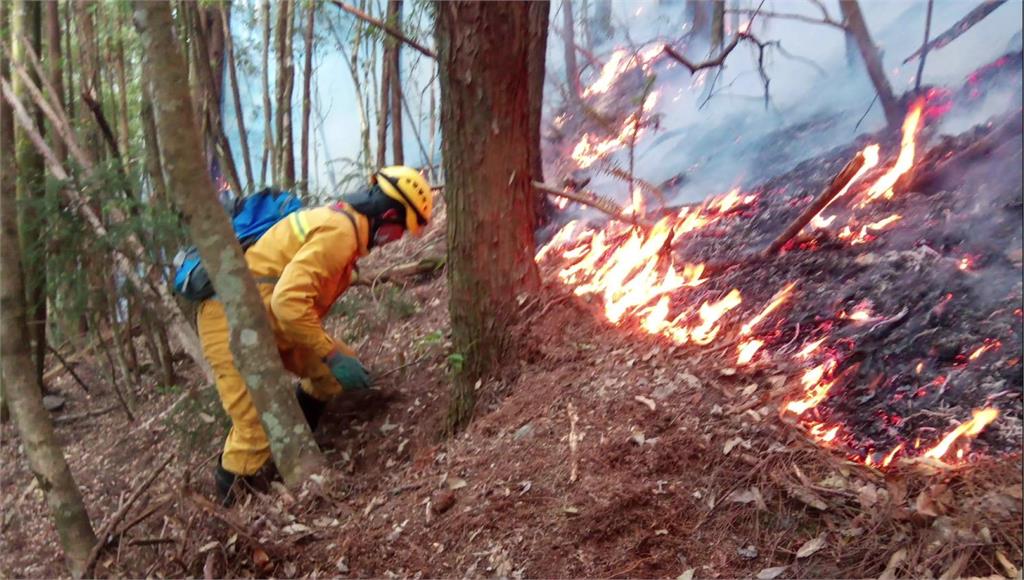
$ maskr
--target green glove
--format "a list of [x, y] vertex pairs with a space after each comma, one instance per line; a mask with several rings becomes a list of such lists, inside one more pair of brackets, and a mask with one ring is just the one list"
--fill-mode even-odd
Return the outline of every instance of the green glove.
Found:
[[357, 391], [366, 390], [371, 387], [371, 380], [367, 371], [357, 359], [337, 352], [333, 352], [324, 359], [325, 364], [329, 367], [333, 375], [341, 384], [345, 390]]

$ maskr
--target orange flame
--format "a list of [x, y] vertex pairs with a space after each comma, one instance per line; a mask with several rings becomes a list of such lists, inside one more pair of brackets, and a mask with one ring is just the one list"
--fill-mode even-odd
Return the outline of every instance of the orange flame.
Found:
[[899, 179], [912, 168], [915, 159], [916, 147], [916, 138], [919, 128], [925, 101], [919, 98], [912, 106], [904, 120], [902, 128], [902, 135], [900, 153], [894, 166], [877, 180], [863, 195], [856, 207], [863, 207], [881, 197], [888, 199], [893, 197], [893, 188]]
[[994, 340], [986, 340], [984, 344], [976, 349], [968, 356], [968, 360], [972, 361], [976, 360], [987, 351], [992, 350], [998, 350], [1001, 346], [1001, 341], [992, 339]]
[[706, 345], [713, 341], [720, 329], [717, 323], [719, 319], [742, 302], [741, 295], [739, 289], [734, 289], [719, 301], [711, 303], [706, 302], [701, 305], [698, 313], [702, 323], [690, 330], [690, 337], [697, 345]]
[[749, 363], [754, 357], [764, 343], [763, 341], [756, 339], [750, 339], [742, 342], [738, 347], [737, 364], [741, 366]]
[[819, 339], [806, 344], [795, 356], [799, 358], [807, 358], [817, 350], [825, 340], [825, 336]]
[[757, 315], [741, 327], [740, 335], [748, 335], [756, 325], [758, 325], [763, 319], [787, 300], [797, 284], [796, 282], [790, 282], [776, 293], [766, 307]]
[[849, 240], [851, 245], [856, 245], [866, 243], [873, 239], [869, 232], [881, 230], [893, 223], [903, 218], [897, 214], [893, 214], [881, 220], [863, 226], [855, 233], [851, 230], [849, 225], [845, 226], [838, 236], [840, 239]]
[[992, 422], [998, 417], [999, 413], [998, 409], [992, 408], [979, 409], [972, 412], [972, 418], [959, 426], [942, 438], [939, 444], [924, 453], [924, 457], [940, 459], [945, 455], [956, 440], [963, 436], [975, 436], [985, 429], [986, 426]]
[[834, 360], [830, 359], [824, 363], [806, 371], [802, 377], [801, 382], [805, 390], [805, 395], [803, 399], [792, 401], [786, 404], [785, 409], [799, 416], [808, 410], [814, 408], [826, 398], [831, 388], [834, 384], [834, 380], [822, 380], [830, 376], [836, 365]]
[[812, 436], [819, 441], [825, 443], [832, 442], [836, 437], [841, 426], [836, 425], [829, 429], [827, 425], [816, 423], [810, 427], [809, 431]]
[[893, 460], [899, 451], [900, 452], [904, 447], [906, 443], [901, 443], [887, 454], [886, 457], [882, 460], [881, 465], [883, 467], [887, 467]]

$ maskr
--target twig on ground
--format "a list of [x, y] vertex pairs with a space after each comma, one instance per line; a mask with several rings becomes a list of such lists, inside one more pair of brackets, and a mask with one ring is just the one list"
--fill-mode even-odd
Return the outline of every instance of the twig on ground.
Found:
[[169, 453], [163, 461], [142, 481], [136, 486], [128, 498], [121, 506], [104, 524], [97, 536], [99, 540], [92, 550], [83, 568], [83, 576], [88, 576], [100, 553], [108, 542], [108, 535], [111, 539], [115, 536], [110, 534], [114, 528], [127, 514], [134, 504], [164, 470], [174, 457], [174, 453]]
[[69, 415], [58, 416], [53, 420], [55, 424], [69, 423], [81, 419], [103, 415], [119, 408], [120, 404], [116, 404], [96, 410], [95, 410]]

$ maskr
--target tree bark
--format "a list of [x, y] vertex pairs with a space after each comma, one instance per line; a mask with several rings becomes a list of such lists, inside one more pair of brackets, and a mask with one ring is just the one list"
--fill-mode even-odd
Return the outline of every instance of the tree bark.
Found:
[[145, 63], [153, 72], [149, 79], [160, 146], [167, 185], [183, 214], [220, 299], [224, 304], [231, 330], [231, 350], [240, 373], [246, 378], [248, 390], [258, 411], [277, 467], [288, 485], [297, 486], [322, 467], [323, 459], [290, 388], [291, 382], [284, 370], [263, 304], [227, 216], [222, 210], [212, 183], [199, 155], [199, 137], [195, 127], [185, 79], [185, 66], [176, 47], [171, 25], [171, 9], [168, 1], [137, 0], [134, 4], [134, 24], [141, 34]]
[[[402, 90], [401, 83], [400, 55], [401, 43], [389, 36], [390, 45], [385, 56], [389, 62], [390, 84], [390, 114], [391, 118], [393, 165], [404, 165], [403, 128]], [[396, 30], [401, 30], [401, 22], [402, 0], [388, 0], [388, 24]]]
[[462, 358], [455, 368], [448, 431], [455, 431], [470, 419], [475, 401], [475, 380], [491, 375], [515, 354], [509, 330], [518, 313], [517, 296], [538, 288], [539, 277], [534, 258], [533, 232], [535, 195], [532, 185], [536, 150], [541, 145], [531, 131], [532, 77], [543, 64], [530, 61], [537, 56], [530, 37], [546, 34], [548, 2], [516, 3], [445, 2], [437, 4], [437, 28], [441, 92], [441, 115], [448, 218], [450, 309], [454, 349]]
[[563, 22], [564, 56], [568, 98], [571, 109], [578, 110], [581, 98], [580, 94], [579, 73], [576, 58], [575, 25], [572, 4], [572, 0], [562, 0]]
[[294, 14], [294, 0], [281, 0], [278, 4], [278, 14], [275, 44], [277, 60], [276, 67], [276, 121], [278, 165], [278, 173], [274, 180], [283, 188], [287, 189], [293, 187], [295, 180], [294, 151], [292, 124], [292, 99], [294, 79], [294, 68], [292, 50], [292, 38]]
[[[64, 90], [62, 58], [62, 34], [58, 1], [44, 3], [45, 12], [46, 44], [46, 59], [50, 83], [56, 94], [54, 95], [62, 109], [67, 107], [64, 95]], [[52, 139], [51, 142], [56, 156], [63, 162], [67, 157], [67, 149], [62, 139]]]
[[[80, 81], [79, 92], [83, 94], [99, 95], [101, 87], [98, 44], [94, 16], [93, 12], [99, 5], [91, 0], [74, 0], [74, 12], [77, 35], [77, 44], [79, 48], [80, 72], [79, 77]], [[85, 142], [86, 148], [95, 152], [100, 151], [100, 138], [98, 132], [90, 129], [86, 131]]]
[[[528, 38], [530, 45], [528, 90], [529, 89], [530, 114], [528, 127], [529, 133], [529, 142], [541, 143], [541, 125], [543, 106], [543, 92], [545, 77], [545, 66], [547, 46], [547, 27], [549, 15], [546, 11], [548, 6], [545, 2], [532, 7], [529, 16], [530, 21]], [[534, 232], [537, 227], [548, 223], [555, 210], [555, 206], [547, 195], [539, 192], [536, 194]], [[541, 147], [531, 149], [532, 158], [531, 163], [534, 181], [543, 182], [544, 172]], [[431, 142], [431, 151], [433, 151], [433, 136]]]
[[724, 44], [725, 34], [725, 0], [713, 0], [712, 5], [711, 28], [711, 54], [715, 54], [721, 50]]
[[309, 182], [310, 132], [311, 98], [311, 81], [313, 69], [314, 37], [316, 4], [310, 3], [307, 7], [306, 20], [304, 34], [304, 47], [305, 48], [303, 74], [302, 115], [301, 140], [301, 165], [300, 180], [304, 189], [308, 192], [310, 188]]
[[[12, 413], [29, 463], [50, 508], [71, 574], [82, 574], [91, 549], [97, 541], [81, 496], [60, 447], [49, 415], [42, 403], [41, 383], [34, 372], [26, 316], [25, 291], [22, 280], [18, 232], [12, 150], [9, 146], [13, 144], [13, 116], [6, 101], [0, 101], [0, 154], [3, 158], [0, 188], [0, 285], [0, 306], [4, 319], [4, 328], [0, 336], [0, 362], [3, 374], [4, 400]], [[6, 13], [8, 6], [2, 6], [0, 11]]]
[[[12, 204], [11, 209], [17, 208], [25, 291], [26, 295], [29, 336], [33, 344], [32, 351], [38, 385], [42, 385], [41, 379], [44, 369], [47, 315], [46, 292], [46, 266], [47, 260], [45, 238], [45, 216], [37, 210], [39, 203], [45, 196], [44, 161], [23, 131], [16, 131], [17, 179], [17, 204]], [[36, 55], [40, 54], [42, 26], [42, 4], [31, 0], [17, 0], [14, 4], [11, 24], [13, 52], [12, 57], [13, 65], [28, 67], [27, 42]], [[29, 100], [27, 82], [16, 76], [12, 79], [15, 95], [24, 100]], [[30, 112], [38, 126], [42, 127], [42, 112], [36, 107], [30, 107]], [[39, 84], [39, 78], [30, 71], [29, 75], [34, 83]]]
[[885, 115], [889, 127], [899, 127], [903, 118], [903, 112], [886, 76], [882, 60], [877, 47], [871, 37], [857, 0], [840, 0], [840, 7], [845, 20], [847, 28], [854, 37], [871, 81], [874, 86]]

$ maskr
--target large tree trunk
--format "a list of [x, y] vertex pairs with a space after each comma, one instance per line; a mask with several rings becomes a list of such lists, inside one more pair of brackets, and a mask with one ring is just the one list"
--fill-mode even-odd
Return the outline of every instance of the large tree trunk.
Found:
[[288, 485], [298, 485], [323, 466], [323, 459], [290, 388], [291, 382], [283, 367], [263, 304], [226, 214], [221, 209], [212, 182], [199, 154], [199, 136], [193, 123], [192, 104], [188, 95], [185, 64], [176, 48], [169, 1], [137, 0], [134, 4], [134, 22], [141, 35], [145, 62], [153, 74], [148, 76], [167, 186], [185, 217], [191, 234], [225, 309], [231, 328], [231, 350], [240, 373], [247, 379], [247, 386], [268, 438], [275, 463]]
[[[19, 251], [14, 162], [12, 145], [14, 140], [11, 108], [6, 101], [0, 101], [0, 201], [0, 309], [3, 315], [4, 327], [0, 337], [0, 362], [2, 366], [4, 394], [2, 398], [12, 412], [26, 457], [50, 508], [72, 575], [82, 574], [96, 540], [81, 496], [61, 450], [49, 415], [42, 403], [41, 384], [34, 373], [26, 320], [25, 291], [22, 280]], [[6, 30], [6, 13], [9, 7], [0, 5], [0, 28]], [[3, 74], [7, 78], [6, 59], [0, 59], [4, 61]]]
[[534, 258], [533, 230], [535, 194], [531, 184], [539, 141], [531, 130], [532, 79], [541, 63], [530, 62], [537, 55], [531, 39], [546, 34], [548, 2], [524, 3], [445, 2], [437, 5], [437, 32], [439, 55], [444, 164], [448, 213], [449, 282], [451, 290], [450, 309], [454, 348], [463, 358], [455, 373], [448, 426], [453, 431], [470, 420], [475, 400], [475, 380], [494, 373], [515, 355], [509, 331], [518, 314], [517, 296], [538, 288], [539, 277]]
[[573, 13], [572, 0], [563, 0], [562, 4], [563, 16], [563, 27], [564, 53], [566, 80], [567, 99], [573, 109], [578, 109], [580, 104], [579, 72], [576, 59], [575, 22]]
[[292, 99], [294, 79], [294, 68], [292, 50], [292, 38], [294, 14], [294, 0], [283, 0], [277, 4], [278, 12], [275, 48], [277, 57], [276, 74], [276, 119], [278, 166], [278, 174], [275, 179], [280, 186], [286, 189], [292, 187], [295, 181], [294, 150], [292, 124]]
[[[402, 96], [400, 63], [401, 43], [389, 36], [388, 40], [389, 44], [384, 56], [389, 62], [390, 115], [391, 119], [392, 138], [393, 164], [398, 165], [404, 165], [403, 128]], [[401, 22], [402, 0], [388, 0], [388, 24], [396, 30], [401, 30]]]
[[854, 37], [871, 81], [874, 86], [885, 115], [889, 127], [899, 127], [904, 116], [898, 101], [886, 76], [880, 53], [871, 38], [857, 0], [840, 0], [840, 7], [846, 23], [847, 29]]
[[312, 68], [314, 49], [314, 33], [316, 5], [308, 4], [304, 34], [304, 47], [305, 48], [303, 74], [302, 113], [301, 142], [301, 164], [300, 180], [305, 191], [310, 191], [309, 179], [310, 135], [310, 118], [312, 105], [311, 98], [311, 90]]
[[[47, 306], [46, 301], [46, 272], [45, 215], [37, 211], [38, 202], [45, 197], [44, 161], [23, 132], [16, 132], [17, 169], [17, 205], [11, 205], [12, 210], [16, 207], [19, 214], [21, 254], [24, 258], [24, 267], [29, 335], [33, 345], [32, 351], [38, 385], [42, 385], [46, 345]], [[19, 0], [13, 4], [12, 39], [14, 64], [29, 68], [29, 62], [22, 39], [29, 43], [36, 55], [41, 54], [42, 4], [31, 0]], [[13, 86], [15, 94], [24, 100], [28, 100], [28, 90], [24, 82], [15, 76]], [[42, 113], [35, 107], [29, 108], [38, 126], [42, 127]], [[36, 85], [40, 81], [34, 73], [29, 73]]]

